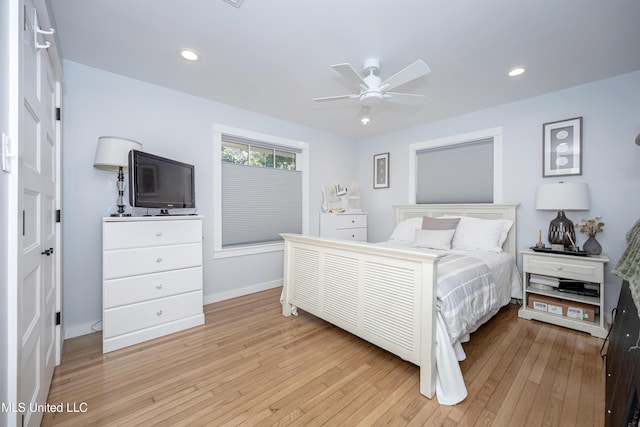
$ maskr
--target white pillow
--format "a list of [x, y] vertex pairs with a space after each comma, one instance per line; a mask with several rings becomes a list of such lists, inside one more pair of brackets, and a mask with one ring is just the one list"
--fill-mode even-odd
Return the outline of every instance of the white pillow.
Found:
[[485, 219], [470, 217], [460, 217], [461, 219], [456, 229], [451, 245], [453, 249], [472, 250], [476, 249], [497, 252], [502, 252], [502, 246], [514, 221], [506, 219]]
[[423, 219], [421, 217], [417, 217], [404, 220], [397, 224], [392, 234], [389, 238], [389, 240], [410, 243], [414, 240], [416, 231], [421, 228]]
[[434, 249], [451, 250], [451, 242], [456, 231], [455, 229], [441, 230], [432, 230], [418, 229], [415, 233], [415, 237], [412, 243], [413, 247], [429, 248]]

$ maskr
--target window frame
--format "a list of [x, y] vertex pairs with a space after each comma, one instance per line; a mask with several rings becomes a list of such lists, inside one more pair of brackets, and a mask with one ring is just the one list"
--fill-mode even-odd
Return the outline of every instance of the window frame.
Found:
[[417, 178], [417, 153], [422, 150], [439, 147], [453, 146], [459, 144], [485, 140], [491, 138], [493, 139], [493, 204], [503, 203], [503, 131], [502, 127], [496, 127], [483, 130], [476, 131], [430, 140], [413, 143], [409, 145], [409, 164], [408, 173], [409, 181], [408, 189], [409, 193], [408, 198], [408, 204], [416, 204]]
[[226, 248], [222, 246], [222, 159], [222, 134], [231, 135], [254, 141], [258, 144], [262, 142], [269, 145], [282, 147], [283, 151], [290, 149], [299, 151], [296, 155], [296, 169], [302, 173], [302, 234], [309, 234], [309, 147], [308, 143], [219, 124], [214, 124], [213, 135], [213, 210], [214, 214], [213, 223], [214, 227], [213, 244], [214, 259], [241, 256], [280, 251], [284, 251], [284, 242], [265, 243]]

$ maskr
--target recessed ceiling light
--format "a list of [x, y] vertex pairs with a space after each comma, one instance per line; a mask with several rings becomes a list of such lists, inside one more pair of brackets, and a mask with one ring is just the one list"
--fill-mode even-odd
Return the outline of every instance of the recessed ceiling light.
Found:
[[526, 70], [526, 68], [521, 66], [519, 66], [517, 67], [511, 68], [507, 73], [507, 75], [511, 77], [515, 77], [520, 75], [524, 73]]
[[195, 51], [191, 49], [182, 49], [177, 53], [184, 59], [191, 61], [197, 61], [199, 58], [199, 54]]

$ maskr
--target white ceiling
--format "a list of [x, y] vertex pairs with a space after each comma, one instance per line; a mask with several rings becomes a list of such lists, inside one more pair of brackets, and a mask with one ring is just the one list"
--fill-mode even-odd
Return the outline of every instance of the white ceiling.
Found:
[[[271, 0], [245, 0], [239, 9], [221, 0], [50, 0], [60, 51], [65, 59], [347, 137], [362, 138], [433, 121], [593, 81], [640, 70], [640, 0]], [[433, 69], [429, 75], [394, 90], [423, 94], [428, 97], [417, 107], [388, 103], [374, 107], [372, 123], [363, 127], [356, 118], [358, 101], [314, 102], [311, 98], [354, 93], [354, 89], [330, 65], [349, 61], [358, 72], [364, 60], [373, 57], [381, 59], [383, 80], [416, 60], [422, 59]], [[177, 56], [178, 48], [191, 47], [200, 53], [201, 59], [190, 64]], [[508, 69], [517, 65], [528, 67], [528, 72], [514, 80], [504, 76]]]

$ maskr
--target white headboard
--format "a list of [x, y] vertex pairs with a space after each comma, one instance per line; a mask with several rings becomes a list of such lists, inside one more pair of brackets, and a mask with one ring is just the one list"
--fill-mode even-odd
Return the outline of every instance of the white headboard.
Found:
[[426, 204], [400, 205], [394, 206], [396, 213], [396, 224], [406, 219], [417, 217], [426, 216], [437, 217], [445, 215], [450, 215], [467, 216], [488, 219], [509, 219], [513, 221], [513, 225], [503, 246], [503, 250], [517, 259], [516, 225], [516, 210], [519, 204], [493, 204], [476, 203], [472, 204]]

